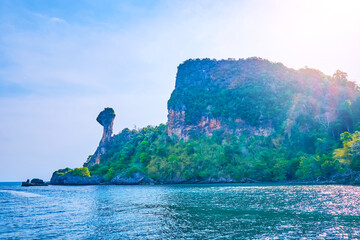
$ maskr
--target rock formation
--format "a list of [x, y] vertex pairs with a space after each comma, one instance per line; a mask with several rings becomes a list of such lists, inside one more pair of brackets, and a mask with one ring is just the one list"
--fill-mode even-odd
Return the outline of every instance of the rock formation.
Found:
[[29, 178], [26, 182], [22, 182], [22, 186], [47, 186], [49, 185], [42, 180], [42, 179], [35, 178], [30, 181]]
[[84, 163], [84, 167], [87, 167], [95, 165], [100, 163], [100, 156], [106, 153], [107, 146], [109, 142], [111, 142], [113, 130], [113, 123], [115, 116], [114, 110], [111, 108], [105, 108], [98, 116], [96, 120], [103, 126], [103, 135], [100, 142], [98, 147], [94, 154]]
[[317, 70], [307, 68], [296, 70], [286, 67], [280, 63], [275, 63], [259, 58], [247, 58], [249, 59], [229, 60], [191, 59], [186, 61], [178, 66], [175, 88], [168, 102], [168, 135], [175, 135], [184, 140], [203, 134], [210, 136], [216, 131], [220, 131], [231, 134], [253, 136], [267, 136], [285, 129], [285, 134], [290, 136], [294, 126], [304, 132], [309, 131], [310, 127], [302, 119], [311, 118], [315, 115], [316, 121], [328, 127], [330, 123], [337, 119], [336, 108], [346, 100], [354, 101], [357, 95], [355, 87], [348, 87], [340, 90], [339, 85], [334, 80]]
[[51, 178], [50, 183], [52, 185], [97, 185], [105, 181], [102, 177], [94, 176], [91, 177], [87, 176], [81, 176], [77, 175], [75, 176], [70, 173], [67, 173], [63, 175], [62, 176], [61, 171], [58, 171], [54, 172]]
[[169, 136], [176, 135], [181, 139], [187, 140], [190, 134], [195, 131], [198, 133], [205, 134], [211, 136], [214, 131], [222, 128], [221, 123], [219, 119], [211, 118], [207, 116], [202, 116], [200, 120], [197, 124], [192, 125], [186, 124], [185, 119], [185, 111], [177, 111], [170, 109], [168, 111], [168, 127], [167, 131]]
[[[358, 170], [358, 158], [352, 160], [354, 164], [349, 166], [340, 164], [345, 157], [332, 157], [335, 148], [340, 146], [343, 133], [359, 130], [360, 122], [360, 93], [356, 84], [347, 80], [345, 73], [339, 71], [331, 77], [315, 69], [306, 68], [297, 70], [288, 68], [282, 64], [258, 58], [231, 60], [190, 59], [179, 65], [176, 77], [175, 88], [168, 102], [168, 123], [131, 130], [126, 128], [117, 135], [112, 135], [112, 128], [115, 114], [112, 108], [105, 108], [96, 119], [105, 128], [98, 147], [81, 169], [62, 169], [53, 174], [51, 184], [70, 184], [74, 185], [101, 184], [160, 184], [276, 181], [300, 179], [313, 179], [320, 174], [327, 179], [336, 182], [344, 178], [346, 182], [359, 183], [360, 177], [358, 173], [344, 175], [340, 172], [346, 168]], [[328, 176], [335, 173], [340, 173], [331, 180]]]

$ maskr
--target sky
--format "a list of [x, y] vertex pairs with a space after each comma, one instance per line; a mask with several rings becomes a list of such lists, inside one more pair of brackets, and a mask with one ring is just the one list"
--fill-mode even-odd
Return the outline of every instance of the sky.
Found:
[[138, 128], [167, 122], [167, 102], [175, 85], [176, 67], [188, 58], [213, 58], [218, 59], [260, 57], [297, 69], [307, 66], [331, 75], [338, 69], [348, 73], [348, 79], [360, 83], [360, 1], [342, 0], [338, 1], [304, 0], [175, 0], [91, 1], [55, 0], [51, 1], [33, 0], [0, 0], [0, 181], [20, 181], [35, 177], [49, 180], [56, 169], [68, 167], [81, 167], [89, 155], [94, 153], [102, 135], [102, 128], [95, 120], [99, 112], [108, 106], [115, 109], [114, 134], [125, 128]]

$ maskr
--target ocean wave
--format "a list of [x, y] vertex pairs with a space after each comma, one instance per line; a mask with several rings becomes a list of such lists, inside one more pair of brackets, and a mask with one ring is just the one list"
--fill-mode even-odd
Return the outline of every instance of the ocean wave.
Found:
[[8, 193], [15, 196], [24, 197], [42, 197], [42, 195], [34, 193], [22, 191], [6, 190], [0, 190], [0, 192]]

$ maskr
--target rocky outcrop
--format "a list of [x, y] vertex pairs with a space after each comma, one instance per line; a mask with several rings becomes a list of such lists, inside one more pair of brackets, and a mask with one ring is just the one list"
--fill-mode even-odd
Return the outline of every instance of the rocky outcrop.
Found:
[[103, 126], [103, 135], [100, 142], [98, 147], [94, 154], [84, 163], [84, 167], [87, 167], [95, 165], [100, 163], [100, 156], [106, 153], [108, 143], [111, 142], [113, 131], [113, 123], [115, 116], [114, 110], [111, 108], [105, 108], [98, 116], [96, 120]]
[[50, 181], [50, 184], [53, 185], [97, 185], [104, 182], [104, 180], [102, 177], [94, 176], [90, 177], [86, 176], [75, 176], [70, 173], [69, 173], [62, 175], [57, 172], [54, 172]]
[[168, 127], [167, 131], [169, 136], [174, 135], [178, 136], [181, 139], [187, 140], [192, 133], [195, 132], [211, 136], [214, 131], [221, 129], [222, 125], [223, 125], [220, 120], [203, 116], [202, 116], [200, 121], [195, 125], [187, 125], [185, 121], [185, 111], [176, 111], [169, 108], [168, 119]]
[[47, 186], [49, 185], [42, 180], [42, 179], [35, 178], [30, 181], [29, 178], [26, 182], [22, 182], [22, 186]]
[[185, 118], [185, 111], [176, 111], [172, 109], [169, 109], [168, 112], [168, 125], [167, 132], [169, 136], [174, 135], [178, 136], [179, 138], [187, 140], [186, 139], [188, 138], [187, 127], [186, 129]]
[[185, 120], [185, 111], [177, 111], [170, 109], [168, 111], [168, 126], [167, 130], [168, 136], [175, 135], [184, 140], [188, 140], [190, 136], [194, 133], [199, 134], [204, 134], [208, 136], [212, 136], [215, 130], [222, 130], [232, 134], [240, 135], [244, 133], [248, 135], [255, 136], [270, 136], [274, 129], [270, 126], [255, 127], [248, 124], [241, 119], [236, 119], [232, 122], [233, 126], [231, 129], [228, 124], [224, 123], [219, 119], [213, 118], [206, 116], [202, 116], [200, 120], [195, 124], [187, 124]]
[[210, 136], [216, 131], [220, 130], [225, 133], [240, 135], [245, 134], [249, 136], [270, 136], [274, 131], [291, 139], [291, 132], [309, 132], [314, 125], [321, 124], [326, 129], [339, 117], [339, 106], [349, 99], [352, 103], [356, 98], [358, 90], [349, 83], [345, 85], [317, 70], [306, 68], [297, 70], [289, 68], [280, 63], [276, 63], [260, 58], [249, 58], [236, 60], [189, 59], [178, 66], [175, 88], [168, 102], [168, 135], [175, 135], [182, 139], [186, 140], [194, 135], [203, 134]]
[[[188, 140], [192, 135], [204, 134], [210, 137], [216, 131], [220, 130], [230, 134], [240, 134], [268, 136], [275, 130], [270, 119], [263, 119], [270, 115], [259, 109], [258, 113], [253, 114], [251, 109], [257, 109], [257, 106], [248, 107], [256, 102], [263, 103], [262, 95], [256, 93], [252, 93], [254, 96], [247, 95], [246, 89], [250, 89], [258, 79], [262, 79], [264, 89], [276, 92], [280, 90], [278, 84], [272, 79], [280, 79], [280, 83], [283, 77], [279, 74], [278, 69], [280, 69], [289, 76], [292, 77], [297, 74], [294, 70], [289, 69], [280, 64], [271, 63], [269, 61], [256, 58], [232, 60], [223, 60], [219, 61], [207, 59], [186, 60], [183, 64], [179, 65], [176, 80], [175, 88], [168, 102], [168, 128], [167, 132], [169, 136], [176, 135], [181, 139]], [[248, 101], [249, 97], [250, 99], [259, 98], [255, 101]]]

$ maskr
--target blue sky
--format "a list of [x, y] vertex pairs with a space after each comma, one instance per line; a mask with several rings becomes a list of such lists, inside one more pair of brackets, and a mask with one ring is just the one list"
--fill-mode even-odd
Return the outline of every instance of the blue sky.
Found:
[[0, 135], [0, 165], [0, 181], [17, 181], [28, 178], [39, 177], [48, 180], [55, 169], [66, 167], [79, 167], [96, 148], [102, 133], [101, 127], [95, 120], [98, 113], [105, 107], [113, 107], [117, 115], [114, 128], [116, 133], [125, 127], [142, 127], [167, 122], [167, 101], [174, 87], [177, 65], [189, 58], [244, 58], [256, 56], [279, 62], [296, 69], [306, 66], [318, 69], [331, 76], [338, 68], [348, 73], [350, 80], [360, 82], [360, 45], [360, 31], [358, 25], [360, 21], [360, 4], [356, 1], [336, 1], [236, 0], [216, 1], [205, 0], [131, 1], [12, 1], [1, 0], [0, 5]]

